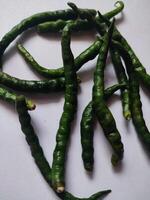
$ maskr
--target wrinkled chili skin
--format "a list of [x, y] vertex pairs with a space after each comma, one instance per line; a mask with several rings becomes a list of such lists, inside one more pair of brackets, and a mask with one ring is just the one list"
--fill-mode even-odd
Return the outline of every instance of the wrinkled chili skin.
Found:
[[[93, 126], [94, 122], [94, 117], [95, 119], [94, 113], [92, 101], [85, 107], [85, 108], [83, 112], [81, 121], [80, 126], [81, 139], [82, 151], [82, 158], [84, 166], [84, 167], [87, 171], [91, 171], [93, 170], [94, 160], [94, 151], [93, 142], [94, 130]], [[125, 84], [117, 84], [115, 85], [110, 87], [106, 89], [105, 88], [104, 95], [106, 101], [109, 97], [111, 97], [113, 93], [114, 93], [119, 89], [124, 89], [128, 86]]]
[[[31, 123], [31, 118], [28, 112], [28, 108], [26, 102], [26, 100], [24, 96], [17, 96], [16, 101], [16, 109], [20, 123], [22, 131], [24, 134], [27, 142], [30, 148], [31, 153], [34, 160], [37, 166], [44, 178], [47, 182], [50, 187], [52, 188], [51, 172], [51, 168], [45, 157], [44, 153], [41, 146], [40, 145], [39, 140]], [[70, 192], [64, 191], [63, 193], [59, 194], [54, 191], [55, 193], [60, 199], [65, 200], [97, 200], [101, 197], [111, 192], [111, 190], [106, 190], [104, 191], [98, 192], [92, 195], [88, 198], [80, 198], [76, 197], [69, 193]]]
[[65, 187], [65, 165], [67, 148], [71, 130], [71, 124], [74, 118], [77, 108], [77, 77], [74, 65], [74, 57], [71, 50], [70, 46], [71, 38], [71, 28], [72, 24], [68, 24], [63, 30], [61, 43], [63, 63], [65, 75], [65, 101], [63, 109], [63, 111], [59, 124], [59, 126], [56, 137], [56, 144], [53, 155], [52, 170], [52, 183], [53, 187], [58, 193], [62, 193], [64, 191]]
[[93, 94], [93, 98], [92, 98], [94, 110], [99, 121], [103, 129], [105, 135], [112, 147], [114, 151], [111, 161], [114, 166], [118, 164], [117, 163], [123, 159], [123, 154], [124, 150], [119, 131], [117, 129], [115, 120], [105, 102], [104, 95], [104, 69], [106, 64], [106, 60], [109, 46], [110, 46], [111, 39], [114, 28], [114, 20], [109, 28], [109, 31], [104, 35], [103, 40], [103, 44], [100, 49], [99, 56], [97, 62], [96, 69], [94, 73], [94, 79]]

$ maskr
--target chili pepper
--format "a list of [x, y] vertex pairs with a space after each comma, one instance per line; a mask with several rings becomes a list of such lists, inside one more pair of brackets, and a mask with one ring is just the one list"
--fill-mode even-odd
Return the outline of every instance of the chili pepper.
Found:
[[13, 77], [3, 72], [0, 72], [0, 84], [2, 84], [12, 89], [25, 92], [31, 92], [44, 93], [54, 91], [63, 91], [65, 87], [65, 78], [62, 77], [60, 78], [48, 80], [32, 81], [24, 80]]
[[[115, 26], [114, 30], [113, 37], [112, 45], [113, 44], [115, 40], [120, 42], [123, 47], [125, 47], [129, 54], [131, 58], [134, 62], [134, 70], [138, 77], [139, 77], [140, 81], [144, 83], [144, 85], [148, 87], [149, 89], [150, 83], [150, 76], [146, 71], [146, 70], [136, 55], [131, 47], [128, 43], [127, 41], [121, 34]], [[110, 23], [109, 20], [107, 18], [103, 16], [99, 13], [100, 15], [101, 20], [103, 20], [109, 27]]]
[[[113, 155], [112, 156], [111, 161], [114, 166], [123, 158], [123, 154], [124, 150], [119, 131], [117, 129], [115, 119], [114, 119], [112, 114], [106, 104], [104, 98], [104, 69], [106, 64], [106, 60], [109, 46], [110, 46], [112, 36], [114, 28], [114, 19], [109, 28], [109, 31], [104, 35], [103, 39], [103, 43], [100, 49], [99, 55], [96, 68], [94, 75], [93, 97], [93, 99], [92, 97], [93, 105], [97, 117], [104, 131], [106, 137], [110, 143], [114, 151]], [[89, 16], [87, 13], [87, 18], [89, 21], [94, 23], [96, 28], [98, 32], [103, 34], [104, 30], [101, 32], [99, 23], [95, 21], [89, 12]], [[70, 6], [77, 14], [80, 18], [80, 12], [78, 8], [77, 8], [75, 4], [70, 5]]]
[[93, 106], [97, 117], [104, 131], [106, 137], [110, 143], [114, 151], [111, 161], [113, 165], [117, 165], [118, 161], [122, 160], [124, 151], [122, 142], [121, 141], [121, 137], [118, 130], [117, 129], [115, 120], [109, 109], [106, 104], [104, 98], [104, 70], [106, 63], [107, 54], [112, 34], [113, 32], [114, 22], [114, 20], [109, 28], [109, 31], [104, 35], [103, 40], [103, 45], [101, 46], [98, 59], [95, 72], [94, 73], [94, 80], [93, 93], [93, 97], [92, 102], [93, 100]]
[[[119, 83], [124, 83], [128, 84], [128, 80], [123, 66], [120, 58], [117, 54], [116, 48], [115, 50], [113, 46], [113, 42], [112, 40], [110, 47], [111, 57], [115, 70]], [[123, 111], [123, 116], [124, 114], [125, 119], [129, 120], [131, 117], [131, 113], [129, 103], [130, 105], [129, 92], [127, 87], [125, 90], [121, 90], [121, 95]], [[105, 20], [105, 17], [101, 15], [102, 14], [98, 11], [100, 21], [99, 22], [94, 19], [93, 18], [89, 13], [88, 19], [91, 23], [95, 24], [95, 26], [98, 32], [103, 36], [105, 33], [106, 32], [104, 28], [103, 30], [100, 25], [100, 22]], [[108, 21], [107, 25], [109, 26], [110, 24], [109, 20], [106, 21]], [[114, 33], [113, 34], [114, 36]]]
[[[121, 84], [122, 83], [128, 84], [128, 79], [126, 75], [126, 73], [118, 52], [117, 49], [116, 49], [112, 46], [110, 49], [111, 57], [115, 70], [117, 78], [118, 78], [118, 82]], [[130, 105], [129, 90], [128, 88], [121, 88], [121, 95], [123, 111], [123, 114], [126, 120], [127, 118], [127, 120], [131, 119]]]
[[[18, 24], [11, 29], [8, 33], [6, 33], [0, 42], [0, 57], [2, 56], [5, 50], [12, 41], [19, 35], [26, 30], [35, 26], [43, 22], [50, 21], [52, 21], [60, 19], [68, 20], [71, 19], [76, 19], [77, 17], [76, 13], [74, 13], [74, 11], [70, 9], [65, 9], [67, 10], [62, 10], [52, 11], [35, 14], [23, 20]], [[87, 12], [89, 12], [94, 16], [96, 15], [96, 11], [91, 9], [90, 10], [86, 9], [80, 9], [81, 15], [84, 20], [85, 17]]]
[[55, 190], [59, 193], [63, 192], [65, 187], [65, 182], [64, 178], [65, 172], [65, 160], [68, 141], [70, 136], [71, 126], [71, 122], [73, 121], [75, 112], [76, 112], [77, 106], [77, 78], [74, 65], [74, 58], [70, 47], [71, 33], [71, 28], [72, 24], [67, 24], [63, 30], [62, 35], [61, 45], [62, 49], [62, 53], [63, 63], [65, 75], [65, 101], [62, 115], [59, 124], [59, 128], [57, 132], [56, 139], [56, 146], [53, 154], [52, 173], [52, 184]]
[[[93, 169], [94, 160], [93, 153], [94, 155], [93, 140], [93, 136], [94, 134], [93, 129], [94, 117], [94, 113], [92, 101], [86, 106], [86, 107], [83, 112], [81, 121], [80, 125], [81, 129], [81, 135], [82, 153], [82, 157], [84, 165], [84, 168], [89, 171], [92, 171]], [[117, 84], [115, 85], [110, 87], [105, 90], [104, 93], [105, 100], [106, 100], [115, 92], [119, 89], [123, 89], [127, 87], [127, 85], [125, 84]]]
[[[47, 78], [55, 78], [64, 76], [64, 68], [52, 69], [48, 69], [43, 67], [39, 65], [27, 50], [20, 44], [17, 45], [19, 52], [34, 70], [43, 76]], [[76, 57], [74, 63], [75, 61], [75, 70], [78, 71], [82, 66], [84, 64], [90, 60], [94, 59], [97, 55], [102, 42], [101, 41], [99, 37], [97, 37], [97, 38], [93, 44], [80, 54], [80, 55]]]
[[[58, 32], [62, 31], [63, 27], [64, 28], [66, 24], [74, 22], [72, 21], [74, 20], [70, 20], [66, 21], [61, 19], [60, 20], [47, 22], [40, 24], [37, 26], [37, 30], [39, 33], [52, 32]], [[93, 29], [95, 29], [95, 28], [94, 24], [89, 22], [89, 21], [82, 20], [78, 20], [77, 26], [73, 27], [72, 31], [85, 31]], [[116, 8], [113, 10], [105, 14], [104, 13], [104, 17], [107, 17], [109, 19], [113, 18], [116, 15], [122, 11], [124, 7], [124, 3], [121, 1], [119, 1], [115, 3]], [[96, 20], [99, 20], [99, 17], [96, 17]]]
[[[31, 153], [33, 157], [36, 164], [44, 178], [46, 180], [50, 187], [52, 187], [51, 178], [51, 168], [45, 157], [44, 153], [41, 146], [40, 145], [38, 138], [31, 123], [31, 118], [28, 112], [28, 109], [25, 98], [24, 96], [17, 96], [16, 101], [16, 107], [18, 114], [19, 119], [21, 126], [21, 128], [26, 138], [26, 140], [28, 144], [30, 147]], [[111, 190], [106, 190], [96, 193], [88, 198], [78, 198], [66, 191], [63, 191], [65, 192], [60, 194], [56, 193], [56, 194], [60, 199], [65, 200], [96, 200], [100, 198], [102, 196], [107, 194], [111, 192]]]
[[[16, 99], [18, 95], [11, 91], [5, 88], [1, 85], [0, 86], [0, 99], [1, 99], [10, 103], [15, 104]], [[25, 99], [27, 108], [29, 109], [27, 110], [34, 110], [36, 106], [31, 100]]]
[[121, 44], [117, 42], [115, 42], [115, 44], [120, 53], [120, 54], [124, 60], [127, 70], [129, 77], [129, 89], [130, 93], [131, 105], [130, 103], [132, 117], [133, 123], [135, 127], [136, 131], [141, 139], [148, 149], [149, 151], [150, 149], [150, 133], [146, 125], [145, 121], [143, 117], [142, 107], [142, 103], [140, 99], [139, 86], [139, 82], [137, 78], [136, 74], [134, 70], [136, 67], [136, 63], [126, 48], [126, 47]]

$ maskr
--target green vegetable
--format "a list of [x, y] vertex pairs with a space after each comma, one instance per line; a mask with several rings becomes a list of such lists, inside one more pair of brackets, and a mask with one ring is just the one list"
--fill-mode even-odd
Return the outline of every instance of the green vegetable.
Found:
[[133, 123], [138, 134], [141, 139], [149, 151], [150, 149], [150, 133], [146, 125], [144, 118], [143, 119], [142, 104], [140, 99], [139, 86], [139, 82], [137, 76], [135, 72], [136, 64], [128, 51], [125, 46], [123, 46], [119, 43], [115, 43], [126, 65], [127, 70], [129, 78], [129, 85], [130, 97], [131, 105], [130, 103], [132, 117]]
[[[86, 106], [86, 107], [83, 112], [80, 127], [81, 125], [81, 135], [82, 153], [82, 157], [84, 165], [84, 168], [89, 171], [92, 171], [93, 169], [94, 160], [93, 153], [94, 155], [93, 141], [93, 137], [94, 133], [93, 129], [94, 117], [94, 113], [92, 101]], [[104, 93], [105, 100], [106, 100], [115, 92], [119, 89], [124, 89], [126, 88], [126, 84], [117, 84], [115, 85], [110, 87], [105, 90]]]
[[[148, 87], [149, 90], [150, 82], [150, 75], [148, 74], [147, 74], [146, 70], [136, 55], [131, 47], [128, 43], [127, 41], [121, 34], [115, 26], [114, 30], [113, 37], [112, 45], [115, 41], [115, 40], [121, 43], [122, 46], [125, 47], [129, 54], [131, 58], [134, 63], [134, 70], [138, 77], [139, 77], [140, 81], [144, 83], [144, 85]], [[99, 24], [103, 19], [103, 23], [104, 21], [108, 26], [110, 25], [110, 21], [105, 17], [100, 14], [101, 21], [100, 19]]]
[[[128, 79], [126, 75], [126, 73], [118, 52], [117, 49], [116, 49], [112, 46], [110, 49], [111, 57], [115, 70], [117, 78], [118, 78], [118, 82], [121, 84], [122, 83], [128, 84]], [[129, 89], [127, 88], [121, 88], [121, 95], [123, 111], [124, 118], [128, 120], [131, 119], [130, 102], [129, 93]]]
[[116, 32], [114, 38], [115, 39], [121, 43], [128, 52], [131, 58], [134, 63], [134, 70], [139, 78], [140, 81], [144, 83], [144, 84], [149, 90], [150, 84], [150, 75], [148, 74], [147, 74], [146, 70], [138, 58], [135, 54], [133, 50], [124, 37], [120, 34], [118, 30], [116, 28]]
[[63, 91], [65, 87], [65, 78], [60, 78], [48, 80], [32, 81], [24, 80], [13, 77], [3, 72], [0, 72], [0, 84], [2, 84], [12, 89], [19, 91], [28, 92], [32, 92], [43, 93], [59, 91]]
[[53, 154], [52, 173], [52, 184], [55, 190], [59, 193], [63, 192], [65, 188], [65, 182], [64, 178], [65, 172], [65, 163], [66, 153], [69, 137], [70, 139], [71, 123], [74, 118], [75, 113], [77, 108], [77, 78], [74, 65], [74, 58], [70, 47], [71, 33], [71, 26], [74, 24], [67, 24], [63, 30], [62, 35], [62, 39], [61, 43], [62, 51], [63, 64], [65, 73], [65, 101], [62, 115], [59, 124], [59, 128], [57, 132], [56, 139], [56, 146]]
[[118, 161], [122, 160], [124, 151], [122, 142], [121, 141], [121, 137], [118, 130], [117, 129], [115, 121], [112, 114], [111, 113], [105, 102], [104, 95], [104, 69], [106, 64], [106, 60], [111, 38], [113, 31], [114, 25], [114, 21], [113, 21], [110, 27], [108, 32], [104, 35], [103, 40], [103, 45], [101, 46], [98, 59], [95, 72], [94, 73], [94, 80], [93, 93], [93, 97], [92, 102], [93, 100], [93, 106], [97, 117], [104, 131], [106, 137], [110, 143], [114, 151], [113, 155], [111, 160], [113, 165], [117, 165]]
[[[66, 24], [74, 22], [72, 21], [74, 20], [69, 20], [67, 21], [60, 19], [56, 21], [54, 21], [46, 22], [38, 25], [37, 27], [37, 31], [41, 33], [52, 32], [58, 32], [62, 31], [62, 30], [65, 26]], [[73, 27], [72, 31], [85, 31], [93, 29], [95, 29], [95, 28], [94, 24], [89, 22], [89, 21], [82, 20], [78, 20], [77, 26]], [[119, 1], [115, 3], [116, 8], [113, 10], [105, 14], [104, 13], [104, 17], [107, 17], [109, 19], [113, 18], [116, 15], [122, 11], [124, 7], [124, 3], [120, 1]], [[96, 17], [96, 20], [99, 20], [99, 17]]]
[[[47, 78], [55, 78], [64, 76], [64, 68], [53, 69], [49, 69], [45, 68], [38, 64], [28, 51], [20, 44], [17, 45], [19, 52], [34, 70], [43, 76]], [[93, 44], [79, 55], [79, 56], [75, 58], [74, 64], [75, 66], [75, 70], [78, 71], [82, 66], [84, 64], [90, 60], [94, 59], [97, 55], [102, 42], [101, 41], [98, 37]]]
[[[41, 23], [48, 21], [52, 21], [60, 19], [67, 20], [72, 19], [76, 19], [77, 17], [76, 13], [70, 9], [66, 9], [68, 10], [62, 10], [52, 11], [35, 14], [23, 20], [18, 24], [11, 29], [8, 33], [6, 33], [0, 42], [0, 56], [1, 58], [5, 50], [12, 41], [19, 35], [26, 30], [35, 26]], [[86, 9], [80, 9], [81, 14], [83, 20], [86, 16], [86, 13], [89, 12], [94, 16], [96, 15], [96, 11], [91, 9], [90, 10]]]
[[[113, 46], [113, 42], [112, 40], [110, 47], [111, 58], [114, 66], [119, 83], [123, 83], [128, 84], [128, 82], [126, 74], [120, 58], [118, 55], [117, 51]], [[125, 119], [129, 120], [131, 117], [131, 112], [129, 106], [130, 103], [129, 94], [128, 88], [124, 89], [126, 90], [121, 90], [121, 95], [123, 111], [123, 116], [124, 114]], [[105, 33], [106, 32], [105, 29], [101, 28], [100, 22], [102, 21], [106, 21], [106, 17], [102, 16], [100, 12], [98, 12], [100, 21], [99, 22], [94, 19], [93, 18], [89, 12], [88, 20], [92, 22], [96, 25], [95, 26], [98, 32], [103, 36]], [[107, 21], [107, 25], [110, 26], [110, 23], [108, 19]]]
[[[16, 100], [16, 99], [18, 95], [11, 91], [5, 88], [1, 85], [0, 86], [0, 99], [4, 100], [5, 101], [10, 103], [15, 104]], [[25, 99], [27, 108], [29, 110], [34, 110], [36, 106], [31, 100]]]
[[[31, 122], [31, 118], [28, 112], [28, 107], [27, 109], [26, 101], [24, 96], [17, 96], [16, 103], [16, 107], [18, 114], [19, 119], [21, 126], [21, 128], [26, 138], [26, 140], [28, 144], [30, 147], [31, 153], [33, 157], [36, 164], [44, 178], [46, 180], [50, 187], [52, 187], [51, 178], [51, 169], [44, 155], [44, 153], [40, 145], [38, 138], [35, 133], [34, 129], [32, 126]], [[96, 193], [88, 198], [78, 198], [73, 196], [73, 195], [66, 191], [63, 191], [65, 192], [60, 194], [56, 193], [56, 194], [60, 199], [65, 200], [96, 200], [105, 195], [111, 192], [111, 190], [106, 190]]]

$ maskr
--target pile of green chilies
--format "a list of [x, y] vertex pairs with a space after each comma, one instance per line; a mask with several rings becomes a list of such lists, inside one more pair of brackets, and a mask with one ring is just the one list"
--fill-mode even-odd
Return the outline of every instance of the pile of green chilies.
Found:
[[[30, 148], [33, 157], [36, 164], [44, 178], [60, 199], [67, 200], [96, 200], [112, 191], [110, 190], [100, 191], [87, 198], [77, 198], [65, 190], [65, 167], [68, 142], [70, 138], [71, 128], [77, 110], [78, 100], [77, 96], [80, 79], [77, 73], [84, 64], [98, 56], [93, 79], [92, 98], [89, 103], [85, 108], [82, 115], [81, 123], [81, 134], [82, 156], [84, 167], [87, 171], [92, 171], [94, 163], [94, 154], [93, 139], [94, 131], [93, 124], [96, 118], [102, 127], [105, 136], [111, 146], [113, 151], [111, 161], [114, 168], [123, 158], [124, 148], [119, 131], [116, 124], [114, 117], [107, 105], [107, 100], [119, 89], [121, 93], [121, 98], [124, 118], [128, 120], [132, 119], [135, 128], [143, 144], [150, 150], [150, 134], [147, 128], [143, 117], [142, 106], [140, 99], [139, 87], [141, 83], [149, 89], [150, 83], [150, 76], [145, 69], [126, 40], [117, 29], [115, 25], [115, 19], [109, 21], [124, 9], [124, 5], [122, 1], [118, 1], [115, 5], [115, 9], [103, 15], [101, 13], [91, 9], [80, 9], [74, 3], [68, 2], [70, 9], [39, 13], [25, 19], [9, 31], [0, 41], [0, 50], [1, 70], [2, 68], [2, 60], [4, 52], [11, 42], [19, 35], [28, 29], [36, 26], [37, 30], [40, 34], [50, 32], [61, 32], [61, 40], [63, 67], [55, 69], [48, 69], [40, 65], [32, 56], [21, 44], [17, 44], [18, 51], [33, 70], [42, 76], [45, 80], [35, 81], [22, 80], [11, 76], [1, 71], [0, 74], [0, 98], [10, 103], [15, 104], [21, 126], [22, 131]], [[45, 157], [37, 136], [31, 123], [31, 118], [27, 110], [34, 110], [36, 106], [33, 102], [21, 94], [17, 95], [14, 90], [21, 92], [47, 93], [52, 92], [64, 91], [64, 101], [63, 112], [60, 119], [56, 137], [56, 144], [53, 155], [52, 169]], [[78, 56], [74, 58], [70, 45], [71, 41], [71, 36], [73, 32], [87, 31], [94, 30], [99, 35], [90, 47], [85, 50]], [[108, 51], [110, 51], [111, 58], [116, 74], [118, 80], [118, 84], [105, 89], [104, 78], [104, 70], [105, 70]]]

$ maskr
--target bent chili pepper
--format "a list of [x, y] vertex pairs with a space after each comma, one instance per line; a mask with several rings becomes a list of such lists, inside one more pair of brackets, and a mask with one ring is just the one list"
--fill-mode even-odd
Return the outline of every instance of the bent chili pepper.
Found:
[[[94, 129], [93, 131], [94, 115], [93, 105], [92, 100], [86, 107], [83, 112], [81, 121], [80, 126], [81, 139], [82, 151], [82, 158], [84, 166], [84, 167], [86, 170], [91, 171], [93, 170], [94, 158], [94, 152], [93, 141]], [[110, 87], [106, 89], [105, 88], [104, 95], [106, 101], [109, 97], [111, 97], [113, 93], [114, 93], [119, 89], [124, 89], [128, 86], [125, 84], [117, 84], [115, 85]]]
[[[1, 58], [4, 52], [10, 43], [19, 35], [26, 30], [35, 26], [43, 22], [49, 21], [53, 21], [59, 19], [69, 20], [70, 19], [76, 19], [77, 17], [76, 13], [71, 9], [65, 9], [67, 10], [62, 10], [52, 11], [35, 14], [23, 20], [18, 24], [12, 28], [9, 32], [5, 34], [3, 38], [1, 39], [0, 44], [0, 58]], [[86, 9], [80, 9], [83, 20], [86, 16], [86, 13], [89, 12], [94, 16], [96, 15], [96, 11], [91, 9], [90, 10]]]
[[[72, 20], [65, 21], [65, 20], [60, 19], [56, 21], [54, 21], [46, 22], [38, 25], [37, 27], [37, 31], [40, 33], [53, 32], [58, 32], [62, 31], [65, 26], [69, 23], [71, 23], [74, 21]], [[94, 24], [89, 22], [89, 21], [82, 20], [78, 20], [77, 24], [78, 25], [74, 27], [73, 26], [72, 31], [85, 31], [95, 29], [95, 28]], [[113, 10], [103, 15], [105, 16], [103, 17], [108, 17], [106, 18], [110, 19], [112, 18], [118, 14], [122, 11], [124, 7], [124, 3], [121, 1], [119, 1], [115, 3], [116, 8]], [[96, 17], [96, 20], [100, 20], [99, 17]]]
[[[16, 100], [18, 95], [11, 91], [5, 88], [1, 85], [0, 86], [0, 99], [4, 100], [5, 101], [10, 103], [15, 104]], [[36, 106], [31, 100], [25, 99], [27, 108], [29, 110], [34, 110]]]
[[131, 109], [133, 123], [138, 134], [140, 138], [147, 148], [149, 151], [150, 149], [150, 133], [146, 125], [145, 121], [143, 117], [142, 107], [142, 103], [140, 99], [139, 86], [139, 81], [137, 77], [135, 72], [136, 64], [127, 50], [126, 47], [121, 45], [120, 43], [116, 42], [115, 44], [119, 51], [122, 58], [123, 58], [126, 65], [127, 70], [129, 77], [129, 87], [131, 103], [130, 105]]
[[77, 78], [75, 69], [74, 64], [74, 58], [70, 47], [71, 37], [71, 26], [74, 24], [67, 24], [63, 30], [62, 35], [61, 45], [62, 49], [62, 53], [63, 63], [65, 75], [65, 101], [62, 115], [59, 124], [59, 128], [57, 132], [56, 139], [56, 146], [53, 154], [52, 173], [52, 184], [55, 190], [59, 193], [63, 192], [65, 188], [65, 182], [64, 178], [65, 174], [65, 164], [66, 152], [68, 144], [68, 141], [70, 137], [71, 125], [72, 120], [73, 121], [74, 117], [77, 107]]
[[[144, 84], [149, 90], [150, 82], [150, 75], [147, 73], [145, 68], [140, 61], [131, 47], [127, 41], [121, 34], [116, 27], [114, 28], [113, 39], [112, 44], [116, 41], [120, 42], [123, 47], [126, 48], [127, 51], [131, 58], [134, 63], [134, 70], [137, 75], [138, 76], [140, 81], [144, 83]], [[110, 25], [110, 21], [105, 17], [102, 14], [100, 18], [104, 21], [102, 22], [105, 22], [108, 26]]]
[[[41, 146], [40, 145], [39, 140], [37, 136], [31, 123], [31, 118], [28, 112], [28, 110], [25, 98], [24, 96], [17, 96], [16, 101], [16, 108], [21, 126], [22, 131], [24, 134], [26, 138], [26, 140], [30, 148], [31, 152], [32, 155], [36, 164], [44, 178], [47, 182], [50, 187], [52, 187], [51, 172], [51, 168], [45, 157], [44, 153]], [[99, 192], [98, 192], [94, 194], [88, 198], [79, 198], [74, 196], [68, 192], [67, 191], [63, 191], [65, 192], [60, 194], [58, 193], [55, 194], [61, 199], [64, 200], [97, 200], [101, 197], [111, 192], [111, 190], [107, 190]]]
[[106, 60], [111, 38], [113, 32], [114, 24], [114, 20], [113, 22], [109, 28], [108, 32], [104, 35], [103, 40], [103, 45], [101, 46], [98, 59], [95, 72], [94, 73], [94, 80], [93, 93], [93, 97], [92, 102], [93, 100], [93, 105], [97, 118], [103, 129], [106, 137], [110, 143], [114, 151], [111, 161], [114, 166], [118, 163], [118, 161], [122, 160], [124, 150], [123, 145], [121, 141], [121, 137], [118, 130], [117, 129], [115, 120], [109, 109], [106, 104], [104, 98], [104, 69], [106, 64]]
[[[49, 69], [45, 68], [38, 64], [28, 51], [20, 44], [17, 45], [20, 54], [21, 54], [30, 66], [32, 66], [32, 70], [33, 69], [41, 75], [47, 78], [56, 78], [64, 76], [64, 68], [53, 69]], [[75, 58], [74, 62], [75, 70], [78, 71], [82, 66], [83, 65], [90, 60], [94, 59], [97, 55], [102, 42], [101, 41], [99, 37], [97, 37], [97, 38], [93, 44], [85, 50], [78, 56]]]

